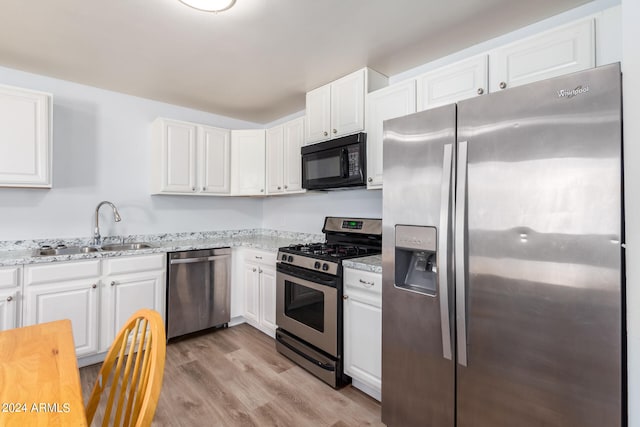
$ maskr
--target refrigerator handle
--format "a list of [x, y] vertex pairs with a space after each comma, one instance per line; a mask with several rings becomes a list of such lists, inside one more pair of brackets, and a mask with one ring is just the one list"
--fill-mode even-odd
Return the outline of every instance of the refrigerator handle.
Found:
[[456, 315], [457, 337], [457, 349], [458, 363], [463, 366], [467, 366], [467, 335], [466, 290], [465, 227], [467, 184], [467, 141], [460, 141], [458, 145], [457, 178], [455, 225], [455, 270], [456, 292]]
[[449, 268], [448, 264], [449, 256], [448, 242], [450, 233], [451, 203], [452, 171], [452, 144], [445, 144], [444, 149], [441, 188], [441, 199], [440, 228], [438, 246], [438, 273], [441, 325], [443, 352], [443, 358], [452, 360], [452, 351], [449, 302], [448, 292], [449, 288], [448, 278]]

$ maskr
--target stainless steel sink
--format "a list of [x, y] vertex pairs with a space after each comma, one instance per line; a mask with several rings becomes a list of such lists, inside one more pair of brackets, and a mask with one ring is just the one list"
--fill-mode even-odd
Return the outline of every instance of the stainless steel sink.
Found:
[[79, 247], [75, 246], [73, 247], [47, 248], [41, 248], [36, 250], [35, 253], [36, 256], [44, 256], [65, 255], [69, 255], [87, 253], [96, 252], [100, 250], [95, 247], [87, 246], [83, 246]]
[[104, 251], [120, 251], [137, 250], [150, 248], [154, 247], [152, 245], [145, 243], [141, 243], [135, 242], [137, 243], [114, 244], [110, 244], [102, 245], [101, 248]]

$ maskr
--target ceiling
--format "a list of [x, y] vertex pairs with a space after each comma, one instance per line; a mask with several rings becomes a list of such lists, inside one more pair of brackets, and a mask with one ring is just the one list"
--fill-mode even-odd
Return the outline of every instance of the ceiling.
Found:
[[393, 75], [588, 2], [584, 0], [239, 0], [232, 9], [218, 14], [197, 11], [175, 0], [3, 0], [0, 9], [0, 65], [254, 122], [265, 123], [304, 109], [304, 93], [366, 65], [386, 75]]

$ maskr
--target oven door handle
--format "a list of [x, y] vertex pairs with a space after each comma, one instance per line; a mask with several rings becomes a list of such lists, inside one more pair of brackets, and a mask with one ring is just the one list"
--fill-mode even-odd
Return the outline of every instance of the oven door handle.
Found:
[[315, 359], [307, 354], [296, 348], [285, 341], [280, 335], [275, 335], [278, 342], [305, 359], [317, 366], [325, 370], [330, 371], [335, 371], [335, 367], [330, 364], [324, 363]]
[[289, 271], [277, 270], [277, 272], [287, 276], [291, 278], [305, 280], [305, 281], [319, 284], [335, 288], [336, 286], [336, 279], [324, 279], [314, 275], [301, 272], [293, 272]]

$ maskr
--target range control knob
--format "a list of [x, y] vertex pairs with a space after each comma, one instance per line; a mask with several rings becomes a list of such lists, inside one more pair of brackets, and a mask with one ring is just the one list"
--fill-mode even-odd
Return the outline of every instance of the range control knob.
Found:
[[327, 271], [329, 269], [329, 265], [327, 263], [323, 263], [322, 268], [323, 271]]
[[293, 256], [289, 255], [287, 260], [288, 262], [292, 262], [293, 260]]
[[282, 261], [286, 261], [287, 259], [287, 255], [285, 254], [284, 253], [281, 257]]
[[316, 269], [320, 269], [321, 265], [320, 262], [316, 261], [314, 264], [314, 268]]

